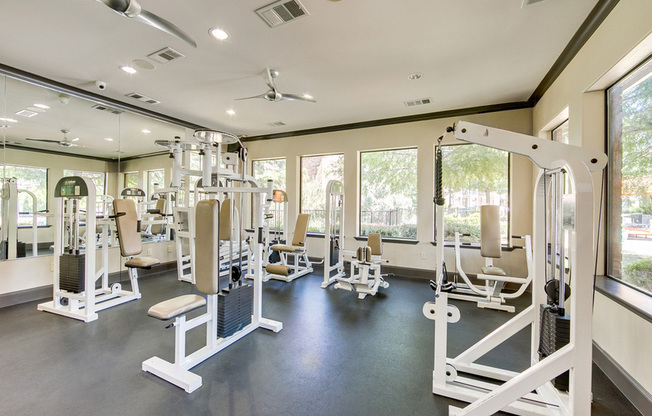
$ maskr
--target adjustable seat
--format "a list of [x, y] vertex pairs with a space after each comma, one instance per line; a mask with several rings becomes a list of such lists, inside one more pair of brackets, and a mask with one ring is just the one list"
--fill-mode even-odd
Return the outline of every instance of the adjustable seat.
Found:
[[[305, 244], [309, 220], [309, 214], [301, 213], [297, 218], [293, 238], [291, 245], [276, 244], [271, 246], [269, 250], [278, 252], [282, 261], [278, 263], [266, 265], [267, 276], [264, 280], [274, 279], [289, 282], [297, 278], [313, 272], [312, 265], [307, 255]], [[293, 256], [293, 264], [289, 265], [287, 260], [288, 256]], [[303, 266], [299, 263], [304, 262]]]
[[140, 233], [137, 232], [137, 222], [138, 224], [135, 202], [130, 199], [117, 199], [113, 201], [113, 206], [121, 256], [129, 259], [124, 263], [129, 271], [132, 290], [140, 298], [137, 279], [137, 269], [151, 269], [151, 267], [160, 263], [159, 259], [144, 257], [134, 257], [142, 252], [142, 242]]

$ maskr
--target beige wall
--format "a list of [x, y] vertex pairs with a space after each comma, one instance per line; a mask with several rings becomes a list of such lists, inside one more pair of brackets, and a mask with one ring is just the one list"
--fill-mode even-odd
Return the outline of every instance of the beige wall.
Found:
[[[567, 108], [569, 115], [570, 139], [572, 144], [605, 151], [605, 89], [652, 53], [652, 2], [645, 0], [628, 0], [620, 2], [534, 108], [533, 117], [534, 130], [536, 134], [551, 127], [551, 120]], [[593, 325], [595, 342], [614, 359], [648, 391], [652, 393], [652, 379], [650, 375], [650, 362], [644, 363], [647, 347], [652, 344], [652, 325], [599, 293], [596, 297]], [[604, 274], [605, 239], [603, 226], [601, 239], [598, 274]], [[596, 195], [599, 195], [599, 176], [594, 177]], [[599, 204], [596, 197], [596, 213]]]
[[[280, 157], [286, 157], [287, 185], [290, 224], [292, 228], [299, 209], [299, 169], [301, 156], [337, 153], [344, 153], [345, 220], [344, 249], [355, 250], [361, 243], [353, 239], [357, 234], [359, 188], [358, 156], [361, 151], [402, 147], [418, 147], [418, 189], [417, 214], [418, 218], [417, 245], [385, 243], [384, 256], [392, 265], [430, 270], [434, 269], [433, 225], [434, 207], [432, 200], [434, 189], [434, 150], [437, 138], [459, 118], [441, 119], [303, 136], [283, 139], [254, 141], [247, 143], [250, 160]], [[515, 155], [512, 160], [511, 178], [513, 198], [511, 213], [513, 234], [531, 234], [532, 165], [528, 160]], [[531, 109], [523, 109], [462, 117], [463, 120], [527, 134], [532, 132]], [[510, 272], [520, 276], [525, 275], [524, 254], [517, 251], [508, 254], [499, 262]], [[309, 238], [307, 246], [310, 256], [324, 257], [324, 239]], [[469, 271], [480, 264], [479, 250], [464, 250], [465, 260], [469, 262]], [[447, 250], [447, 264], [454, 265], [452, 250]], [[447, 138], [447, 143], [454, 142], [454, 138]]]

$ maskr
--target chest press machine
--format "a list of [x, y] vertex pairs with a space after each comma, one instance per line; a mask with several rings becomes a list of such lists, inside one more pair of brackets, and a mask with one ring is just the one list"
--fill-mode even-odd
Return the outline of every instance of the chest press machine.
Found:
[[[253, 286], [242, 283], [242, 275], [234, 275], [232, 269], [229, 287], [221, 290], [219, 283], [221, 249], [220, 238], [221, 230], [231, 230], [233, 225], [233, 216], [227, 214], [231, 209], [217, 199], [203, 200], [197, 203], [195, 211], [196, 226], [195, 247], [195, 269], [196, 288], [202, 295], [185, 295], [162, 302], [150, 308], [148, 315], [164, 321], [174, 319], [174, 323], [169, 326], [175, 327], [175, 346], [174, 363], [168, 362], [158, 357], [152, 357], [142, 363], [142, 370], [153, 374], [191, 393], [201, 386], [202, 378], [189, 370], [260, 327], [278, 333], [282, 328], [282, 323], [262, 317], [263, 237], [263, 221], [262, 216], [264, 199], [272, 199], [271, 181], [268, 188], [250, 187], [220, 187], [210, 191], [229, 194], [230, 200], [236, 193], [252, 195], [254, 205]], [[186, 332], [203, 324], [206, 324], [206, 341], [205, 346], [186, 356]], [[191, 319], [186, 319], [186, 313], [205, 307], [205, 312]], [[256, 185], [252, 178], [247, 183]]]
[[[423, 315], [435, 322], [434, 368], [432, 388], [434, 393], [470, 403], [465, 409], [449, 406], [449, 415], [483, 416], [500, 411], [521, 415], [561, 415], [588, 416], [591, 412], [592, 335], [591, 337], [593, 264], [595, 254], [591, 249], [594, 243], [593, 186], [592, 173], [604, 170], [607, 158], [604, 153], [516, 133], [460, 121], [456, 126], [446, 129], [458, 139], [526, 156], [539, 168], [534, 196], [532, 304], [500, 327], [454, 358], [447, 358], [447, 326], [460, 320], [460, 311], [448, 302], [448, 294], [443, 288], [443, 205], [441, 181], [441, 161], [437, 159], [437, 188], [436, 207], [437, 229], [435, 301], [424, 304]], [[547, 301], [544, 289], [547, 254], [545, 201], [547, 192], [545, 180], [547, 173], [560, 170], [567, 171], [573, 190], [567, 205], [572, 208], [563, 215], [573, 224], [568, 247], [570, 263], [574, 267], [570, 299], [569, 342], [547, 356], [539, 356], [540, 333], [543, 305]], [[477, 360], [526, 327], [531, 327], [530, 366], [521, 373], [476, 363]], [[562, 392], [553, 387], [552, 380], [566, 371], [570, 374], [567, 392]], [[464, 377], [461, 373], [479, 376], [484, 379]], [[556, 215], [556, 220], [561, 220], [562, 215]]]

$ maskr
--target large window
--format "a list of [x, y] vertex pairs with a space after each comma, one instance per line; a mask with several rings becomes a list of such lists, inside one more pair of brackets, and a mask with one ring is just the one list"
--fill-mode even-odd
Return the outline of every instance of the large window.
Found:
[[337, 155], [311, 156], [301, 158], [301, 212], [310, 214], [309, 228], [309, 232], [325, 233], [325, 192], [327, 184], [331, 180], [343, 181], [343, 166], [344, 158], [342, 154]]
[[609, 174], [608, 201], [608, 240], [607, 273], [651, 294], [652, 292], [652, 122], [652, 60], [648, 60], [645, 64], [610, 88], [608, 94], [609, 118], [609, 159], [608, 170]]
[[[63, 173], [66, 176], [77, 176], [91, 180], [95, 186], [96, 194], [96, 198], [103, 195], [106, 195], [106, 172], [77, 171], [75, 170], [64, 170]], [[102, 200], [96, 199], [96, 208], [95, 210], [97, 215], [104, 215], [107, 208], [103, 203]], [[86, 208], [86, 199], [82, 199], [80, 205], [80, 209], [85, 210]]]
[[475, 144], [443, 146], [442, 151], [442, 180], [446, 202], [445, 209], [445, 229], [444, 240], [449, 241], [454, 240], [455, 232], [469, 235], [461, 237], [461, 241], [474, 242], [480, 242], [480, 206], [485, 205], [498, 205], [500, 209], [500, 219], [502, 241], [507, 243], [508, 226], [509, 194], [508, 190], [509, 164], [509, 156], [507, 152]]
[[267, 180], [273, 180], [273, 189], [280, 189], [286, 191], [286, 158], [281, 159], [255, 160], [252, 163], [253, 177], [258, 181], [261, 186], [266, 186]]
[[138, 188], [138, 172], [126, 172], [128, 173], [124, 173], [124, 188]]
[[417, 231], [417, 219], [416, 215], [417, 199], [417, 148], [404, 149], [364, 152], [360, 154], [360, 235], [367, 235], [371, 233], [379, 233], [383, 236], [401, 238], [416, 239]]
[[569, 144], [569, 121], [568, 119], [556, 128], [552, 130], [552, 140], [555, 141], [567, 144]]
[[152, 194], [158, 189], [165, 187], [165, 173], [164, 169], [158, 169], [152, 170], [147, 171], [147, 187], [146, 191], [149, 198], [151, 198]]
[[[5, 170], [5, 174], [7, 178], [15, 178], [18, 190], [26, 190], [32, 192], [36, 198], [37, 206], [37, 211], [47, 211], [47, 169], [43, 168], [11, 165], [6, 165]], [[26, 192], [21, 192], [17, 194], [18, 202], [18, 213], [19, 211], [18, 225], [32, 225], [33, 215], [33, 197]], [[47, 221], [45, 216], [39, 216], [37, 219], [37, 225], [45, 225]]]

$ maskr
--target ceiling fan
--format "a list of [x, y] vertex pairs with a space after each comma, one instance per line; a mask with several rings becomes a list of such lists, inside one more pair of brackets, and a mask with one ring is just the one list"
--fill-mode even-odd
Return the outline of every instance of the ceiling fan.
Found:
[[276, 88], [274, 79], [278, 77], [279, 72], [273, 69], [265, 68], [262, 75], [266, 83], [270, 90], [263, 94], [255, 96], [240, 98], [235, 100], [243, 100], [257, 98], [261, 98], [271, 102], [286, 101], [294, 100], [298, 101], [317, 102], [313, 97], [306, 95], [301, 95], [285, 93], [282, 93]]
[[79, 139], [74, 139], [70, 140], [67, 136], [68, 132], [70, 131], [66, 129], [62, 129], [61, 132], [64, 136], [62, 140], [45, 139], [39, 138], [26, 138], [26, 140], [31, 141], [36, 141], [41, 142], [58, 144], [59, 146], [66, 147], [79, 146], [75, 144], [74, 145], [73, 141], [77, 141]]
[[170, 22], [142, 8], [136, 0], [97, 0], [110, 8], [119, 15], [139, 21], [165, 32], [182, 40], [196, 48], [197, 46], [196, 42], [187, 34], [178, 27]]

